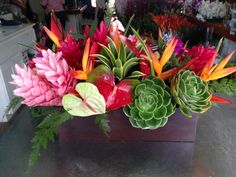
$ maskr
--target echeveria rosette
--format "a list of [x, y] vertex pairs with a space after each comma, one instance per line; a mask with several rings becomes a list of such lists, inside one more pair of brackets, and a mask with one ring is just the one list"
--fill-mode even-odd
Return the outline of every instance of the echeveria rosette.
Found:
[[136, 86], [134, 93], [133, 103], [125, 107], [123, 110], [126, 116], [129, 117], [129, 120], [133, 127], [137, 128], [146, 129], [155, 129], [159, 127], [163, 127], [167, 122], [168, 121], [168, 117], [172, 115], [175, 111], [175, 104], [171, 101], [173, 100], [170, 91], [169, 87], [160, 79], [156, 77], [152, 76], [149, 76], [149, 77]]
[[211, 106], [211, 99], [212, 95], [209, 90], [208, 87], [207, 83], [204, 81], [193, 72], [188, 70], [187, 70], [179, 72], [172, 80], [171, 83], [171, 92], [176, 102], [179, 106], [180, 110], [184, 115], [188, 117], [192, 117], [190, 113], [190, 112], [199, 113], [203, 113], [207, 111]]

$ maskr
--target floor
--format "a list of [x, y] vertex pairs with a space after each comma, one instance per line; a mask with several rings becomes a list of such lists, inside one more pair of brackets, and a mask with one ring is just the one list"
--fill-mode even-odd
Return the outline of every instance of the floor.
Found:
[[[31, 145], [30, 141], [34, 132], [34, 127], [26, 109], [19, 111], [10, 127], [4, 133], [0, 138], [0, 177], [96, 177], [176, 177], [236, 177], [236, 130], [235, 126], [236, 122], [236, 109], [235, 105], [221, 105], [218, 107], [214, 107], [206, 114], [199, 119], [197, 131], [197, 138], [195, 143], [166, 143], [162, 142], [154, 143], [87, 143], [71, 143], [59, 142], [49, 145], [48, 149], [42, 152], [40, 160], [31, 170], [27, 171], [27, 162], [30, 151]], [[236, 102], [236, 96], [230, 99]]]

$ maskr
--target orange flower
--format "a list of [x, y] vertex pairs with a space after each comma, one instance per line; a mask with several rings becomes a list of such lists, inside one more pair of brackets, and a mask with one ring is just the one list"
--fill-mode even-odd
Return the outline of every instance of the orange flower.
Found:
[[236, 70], [236, 66], [227, 68], [224, 68], [228, 62], [235, 52], [236, 51], [233, 51], [218, 64], [217, 64], [213, 66], [216, 56], [217, 55], [212, 56], [212, 57], [205, 66], [202, 71], [201, 76], [200, 74], [201, 79], [207, 82], [208, 81], [212, 80], [216, 80], [226, 76], [230, 74], [235, 72]]

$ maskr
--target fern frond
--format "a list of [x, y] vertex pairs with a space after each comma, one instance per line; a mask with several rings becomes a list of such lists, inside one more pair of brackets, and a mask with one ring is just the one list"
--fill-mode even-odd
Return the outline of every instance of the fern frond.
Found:
[[24, 100], [23, 99], [22, 97], [14, 97], [10, 102], [5, 111], [3, 117], [7, 115], [11, 109], [13, 109]]
[[110, 136], [109, 135], [108, 133], [112, 130], [111, 129], [109, 125], [109, 121], [106, 114], [102, 114], [97, 116], [96, 117], [95, 122], [103, 132], [106, 136]]
[[36, 131], [35, 135], [32, 140], [33, 145], [32, 148], [32, 152], [31, 152], [28, 164], [29, 168], [30, 168], [36, 163], [40, 156], [40, 153], [43, 147], [45, 149], [48, 145], [49, 142], [54, 142], [55, 136], [60, 125], [66, 121], [73, 118], [74, 117], [64, 110], [64, 109], [60, 111], [56, 108], [53, 109], [51, 109], [51, 111], [43, 120], [37, 127], [37, 131]]

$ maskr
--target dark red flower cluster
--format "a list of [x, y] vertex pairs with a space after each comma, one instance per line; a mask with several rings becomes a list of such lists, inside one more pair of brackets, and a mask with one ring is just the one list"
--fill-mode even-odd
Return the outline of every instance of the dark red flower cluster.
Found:
[[185, 18], [176, 14], [166, 15], [155, 15], [152, 13], [150, 13], [151, 19], [152, 17], [153, 22], [161, 28], [161, 30], [166, 30], [171, 29], [172, 31], [176, 31], [180, 29], [182, 27], [187, 27], [191, 28], [193, 25], [192, 23]]

